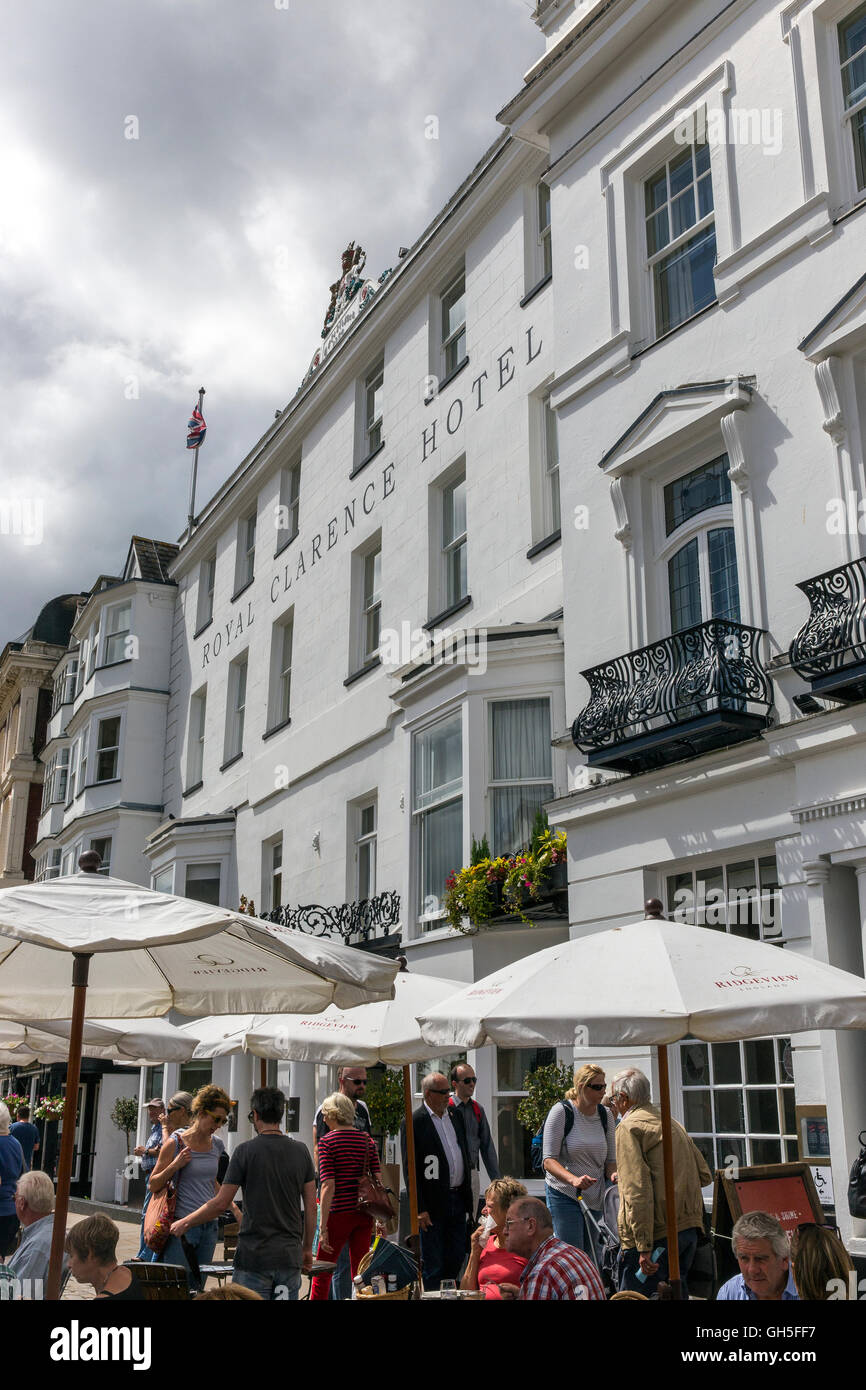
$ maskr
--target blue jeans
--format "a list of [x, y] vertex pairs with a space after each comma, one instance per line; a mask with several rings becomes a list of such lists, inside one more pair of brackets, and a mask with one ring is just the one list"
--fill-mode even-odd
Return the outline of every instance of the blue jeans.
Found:
[[438, 1291], [442, 1279], [458, 1280], [466, 1253], [467, 1225], [467, 1215], [461, 1191], [452, 1191], [450, 1195], [448, 1216], [446, 1220], [438, 1218], [428, 1230], [421, 1232], [421, 1258], [424, 1286], [427, 1291]]
[[[546, 1184], [546, 1203], [551, 1214], [555, 1237], [581, 1250], [597, 1263], [596, 1255], [583, 1214], [584, 1203], [563, 1194]], [[600, 1210], [590, 1209], [595, 1217], [600, 1219], [602, 1214]]]
[[[200, 1265], [212, 1262], [218, 1235], [218, 1222], [214, 1220], [188, 1229], [184, 1238], [188, 1245], [194, 1249]], [[161, 1257], [161, 1263], [180, 1265], [187, 1270], [189, 1284], [191, 1291], [198, 1292], [201, 1286], [192, 1273], [180, 1238], [171, 1236]]]
[[350, 1255], [348, 1240], [341, 1251], [337, 1261], [337, 1266], [332, 1278], [328, 1295], [329, 1301], [341, 1301], [350, 1299], [352, 1289]]
[[[654, 1248], [660, 1249], [662, 1253], [658, 1257], [659, 1268], [656, 1274], [649, 1276], [643, 1281], [637, 1278], [639, 1267], [639, 1257], [636, 1249], [623, 1249], [622, 1260], [619, 1290], [637, 1291], [651, 1297], [656, 1292], [660, 1281], [667, 1281], [669, 1277], [668, 1266], [667, 1243], [666, 1239], [660, 1239]], [[680, 1263], [680, 1274], [683, 1298], [688, 1298], [687, 1276], [693, 1264], [700, 1232], [696, 1227], [678, 1232], [678, 1244]]]
[[293, 1267], [272, 1270], [265, 1272], [235, 1269], [233, 1273], [233, 1282], [260, 1294], [264, 1301], [297, 1301], [301, 1282], [301, 1270]]
[[144, 1237], [144, 1221], [146, 1212], [152, 1196], [148, 1182], [147, 1189], [141, 1212], [140, 1247], [136, 1259], [147, 1261], [152, 1261], [155, 1253], [145, 1244]]

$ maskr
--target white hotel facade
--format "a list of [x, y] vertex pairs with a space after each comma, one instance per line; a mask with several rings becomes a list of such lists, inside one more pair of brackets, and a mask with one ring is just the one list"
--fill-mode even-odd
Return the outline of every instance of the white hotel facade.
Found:
[[[401, 947], [413, 969], [468, 982], [536, 949], [640, 916], [646, 897], [717, 928], [765, 938], [863, 975], [866, 931], [866, 488], [862, 439], [866, 408], [866, 5], [847, 2], [542, 0], [534, 15], [548, 46], [500, 117], [504, 133], [413, 248], [382, 281], [364, 281], [363, 260], [347, 255], [332, 324], [305, 384], [202, 512], [169, 568], [172, 630], [165, 629], [164, 746], [153, 744], [162, 785], [131, 802], [161, 807], [141, 834], [143, 880], [234, 906], [242, 893], [262, 911], [318, 906], [301, 924], [314, 931], [349, 921], [353, 939]], [[797, 1159], [805, 1130], [830, 1146], [811, 1156], [849, 1248], [866, 1255], [866, 1224], [848, 1218], [844, 1185], [866, 1117], [866, 1034], [813, 1035], [674, 1050], [675, 1108], [714, 1166]], [[538, 805], [569, 832], [569, 912], [457, 934], [441, 915], [444, 880], [486, 833], [494, 853], [524, 841]], [[525, 1177], [525, 1141], [514, 1116], [523, 1076], [540, 1054], [487, 1048], [472, 1058], [505, 1167]], [[301, 1100], [302, 1137], [325, 1077], [297, 1066], [281, 1078]], [[653, 1061], [641, 1051], [599, 1057], [607, 1067]]]

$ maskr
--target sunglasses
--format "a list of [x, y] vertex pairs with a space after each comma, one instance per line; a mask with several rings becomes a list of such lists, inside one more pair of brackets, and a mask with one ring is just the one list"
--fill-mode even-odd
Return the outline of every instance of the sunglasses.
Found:
[[207, 1112], [209, 1116], [213, 1119], [218, 1127], [219, 1127], [227, 1123], [229, 1117], [225, 1115], [217, 1115], [212, 1112]]
[[430, 1088], [430, 1093], [439, 1095], [443, 1095], [450, 1096], [451, 1093], [449, 1089], [434, 1088]]
[[475, 1085], [477, 1081], [477, 1077], [470, 1077], [466, 1078], [462, 1078], [458, 1084]]
[[170, 1105], [167, 1109], [166, 1113], [169, 1114], [181, 1110], [185, 1109], [186, 1107], [179, 1105]]
[[598, 1092], [604, 1092], [606, 1088], [605, 1083], [587, 1083], [586, 1088]]
[[366, 1079], [349, 1079], [351, 1084], [357, 1086], [365, 1086], [368, 1084]]

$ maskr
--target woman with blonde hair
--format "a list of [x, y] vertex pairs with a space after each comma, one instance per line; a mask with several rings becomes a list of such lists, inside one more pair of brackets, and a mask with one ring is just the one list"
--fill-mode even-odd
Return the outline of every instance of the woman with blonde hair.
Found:
[[566, 1093], [566, 1098], [552, 1107], [546, 1119], [543, 1135], [543, 1159], [546, 1199], [557, 1237], [595, 1258], [595, 1252], [583, 1213], [583, 1205], [597, 1218], [601, 1217], [606, 1181], [615, 1181], [616, 1163], [615, 1126], [608, 1110], [601, 1103], [605, 1093], [605, 1073], [598, 1064], [586, 1063], [575, 1072], [573, 1088]]
[[[162, 1145], [157, 1163], [150, 1177], [151, 1194], [156, 1195], [173, 1179], [178, 1189], [174, 1220], [179, 1220], [213, 1198], [219, 1190], [217, 1175], [220, 1158], [226, 1148], [215, 1132], [230, 1119], [232, 1102], [224, 1090], [214, 1085], [205, 1085], [197, 1091], [192, 1102], [192, 1124], [187, 1128], [173, 1132]], [[171, 1236], [161, 1256], [162, 1262], [186, 1267], [191, 1290], [198, 1291], [200, 1281], [193, 1267], [212, 1262], [218, 1235], [218, 1220], [190, 1228], [184, 1237]]]
[[472, 1234], [469, 1260], [460, 1287], [464, 1290], [483, 1290], [485, 1299], [501, 1299], [499, 1283], [519, 1284], [521, 1273], [526, 1264], [526, 1259], [507, 1250], [505, 1226], [508, 1210], [515, 1200], [529, 1195], [524, 1185], [512, 1177], [501, 1177], [491, 1182], [486, 1192], [482, 1215], [485, 1219]]
[[[356, 1275], [359, 1262], [369, 1250], [373, 1223], [372, 1218], [358, 1208], [358, 1189], [360, 1180], [366, 1171], [377, 1174], [381, 1171], [378, 1152], [370, 1135], [355, 1128], [355, 1109], [351, 1100], [339, 1091], [326, 1098], [321, 1108], [329, 1132], [318, 1143], [318, 1162], [321, 1185], [320, 1200], [320, 1235], [317, 1255], [320, 1260], [336, 1263], [344, 1246], [348, 1242], [352, 1279]], [[332, 1277], [331, 1273], [313, 1275], [310, 1301], [327, 1301]]]
[[832, 1299], [848, 1299], [850, 1292], [849, 1276], [854, 1270], [854, 1265], [837, 1232], [831, 1227], [808, 1223], [794, 1230], [791, 1242], [791, 1258], [793, 1278], [800, 1300], [825, 1301]]

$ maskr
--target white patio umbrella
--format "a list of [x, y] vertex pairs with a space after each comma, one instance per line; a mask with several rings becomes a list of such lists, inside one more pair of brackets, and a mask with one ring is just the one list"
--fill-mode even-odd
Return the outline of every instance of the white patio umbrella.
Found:
[[274, 1014], [208, 1018], [183, 1027], [194, 1027], [200, 1038], [194, 1057], [222, 1056], [242, 1051], [262, 1058], [326, 1064], [378, 1065], [402, 1066], [406, 1128], [408, 1184], [411, 1233], [418, 1234], [418, 1215], [412, 1115], [411, 1064], [428, 1059], [431, 1048], [422, 1036], [416, 1015], [452, 995], [457, 981], [401, 971], [395, 978], [393, 1000], [370, 1003], [344, 1012], [332, 1006], [317, 1015]]
[[866, 1028], [866, 980], [778, 947], [723, 932], [663, 920], [660, 901], [647, 902], [648, 919], [598, 932], [535, 953], [482, 979], [418, 1017], [423, 1035], [431, 1045], [474, 1047], [489, 1043], [507, 1046], [622, 1046], [654, 1043], [658, 1048], [670, 1274], [676, 1297], [680, 1294], [674, 1193], [667, 1044], [689, 1036], [715, 1042], [818, 1029]]
[[[197, 1040], [192, 1030], [178, 1027], [161, 1018], [144, 1018], [119, 1021], [94, 1019], [86, 1020], [83, 1027], [82, 1056], [134, 1066], [160, 1062], [185, 1062], [191, 1058]], [[30, 1054], [30, 1060], [65, 1061], [68, 1056], [72, 1020], [41, 1020], [36, 1024], [0, 1020], [0, 1060], [11, 1059], [8, 1064], [19, 1065], [23, 1054]]]
[[[228, 910], [161, 893], [98, 874], [99, 856], [90, 850], [80, 857], [81, 874], [0, 890], [0, 1013], [16, 1021], [71, 1018], [66, 1095], [77, 1096], [86, 997], [95, 1013], [104, 1018], [158, 1016], [173, 1008], [189, 1016], [250, 1009], [318, 1011], [332, 1002], [345, 1006], [391, 996], [397, 963], [280, 928]], [[67, 1123], [62, 1129], [53, 1238], [46, 1299], [58, 1298], [75, 1124]]]

